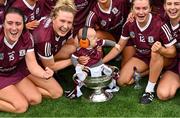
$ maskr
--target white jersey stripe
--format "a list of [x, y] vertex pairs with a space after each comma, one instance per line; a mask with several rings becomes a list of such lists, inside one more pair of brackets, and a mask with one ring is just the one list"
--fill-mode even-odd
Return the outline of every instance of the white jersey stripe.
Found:
[[171, 33], [168, 31], [170, 31], [167, 25], [164, 25], [161, 27], [166, 35], [166, 36], [168, 39], [169, 42], [172, 38]]
[[170, 40], [168, 41], [171, 41], [172, 37], [171, 31], [167, 25], [166, 23], [165, 26], [165, 27], [170, 37]]
[[86, 22], [86, 26], [90, 26], [91, 25], [92, 17], [93, 17], [95, 13], [91, 11], [90, 11], [89, 15], [87, 17]]
[[46, 43], [45, 46], [45, 56], [49, 57], [50, 55], [51, 57], [51, 44], [50, 43]]

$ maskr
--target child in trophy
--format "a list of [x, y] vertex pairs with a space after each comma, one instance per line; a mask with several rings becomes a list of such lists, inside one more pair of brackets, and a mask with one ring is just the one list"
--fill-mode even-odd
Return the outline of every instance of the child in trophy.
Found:
[[[70, 98], [80, 97], [82, 94], [81, 90], [80, 90], [84, 83], [83, 81], [85, 80], [87, 76], [94, 77], [99, 77], [103, 75], [112, 76], [113, 76], [112, 80], [112, 82], [108, 85], [108, 89], [105, 91], [111, 92], [115, 92], [119, 91], [119, 87], [116, 85], [116, 81], [114, 76], [113, 75], [115, 74], [110, 67], [102, 63], [102, 54], [101, 47], [104, 46], [112, 46], [117, 48], [117, 50], [120, 48], [118, 44], [117, 44], [113, 41], [109, 40], [105, 40], [99, 39], [96, 37], [96, 32], [93, 28], [85, 27], [81, 29], [80, 30], [77, 37], [79, 41], [79, 47], [78, 47], [76, 52], [73, 54], [72, 55], [71, 59], [73, 64], [75, 67], [75, 74], [76, 76], [74, 80], [75, 82], [75, 89], [72, 91], [67, 93], [67, 97]], [[84, 61], [80, 61], [80, 58], [84, 58]], [[117, 72], [116, 75], [118, 76]]]

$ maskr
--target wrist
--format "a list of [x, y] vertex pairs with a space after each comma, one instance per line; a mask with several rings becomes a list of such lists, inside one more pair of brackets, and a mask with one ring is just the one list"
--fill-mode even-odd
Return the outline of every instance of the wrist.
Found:
[[114, 48], [115, 47], [119, 52], [120, 50], [120, 45], [119, 44], [115, 44]]

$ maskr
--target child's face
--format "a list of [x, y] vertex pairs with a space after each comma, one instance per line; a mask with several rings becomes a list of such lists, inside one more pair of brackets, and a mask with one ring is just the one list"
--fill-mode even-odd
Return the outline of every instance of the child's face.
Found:
[[95, 47], [97, 41], [96, 32], [90, 29], [88, 32], [87, 37], [90, 41], [90, 47], [93, 47], [91, 48]]
[[93, 37], [92, 37], [88, 40], [90, 40], [90, 47], [93, 47], [91, 48], [95, 47], [97, 41], [97, 37], [95, 36]]

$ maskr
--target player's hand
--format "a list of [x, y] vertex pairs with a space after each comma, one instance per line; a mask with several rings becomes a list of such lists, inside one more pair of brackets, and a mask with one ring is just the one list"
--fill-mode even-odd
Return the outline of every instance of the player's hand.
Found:
[[83, 65], [86, 65], [88, 62], [90, 58], [89, 56], [81, 56], [78, 58], [78, 62]]
[[151, 50], [151, 51], [155, 52], [160, 50], [162, 47], [162, 46], [161, 42], [157, 41], [152, 45]]
[[98, 46], [100, 47], [97, 47], [97, 51], [102, 52], [103, 48], [102, 50], [102, 46]]
[[132, 22], [134, 21], [134, 14], [131, 12], [128, 14], [127, 21]]
[[40, 22], [36, 20], [33, 20], [33, 21], [26, 23], [26, 28], [32, 30], [33, 30], [37, 27], [39, 26]]
[[53, 70], [48, 67], [47, 68], [46, 66], [45, 71], [43, 74], [43, 78], [45, 79], [49, 79], [53, 76], [54, 72]]

